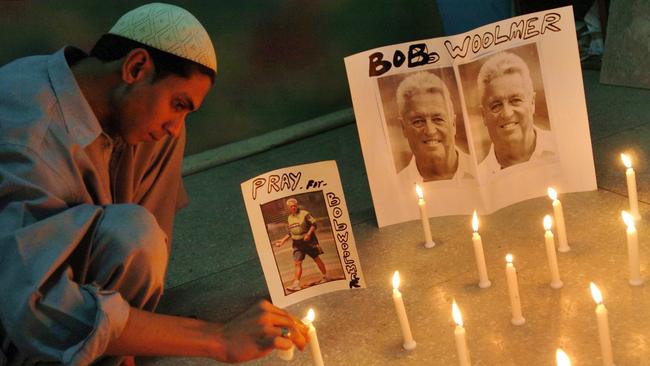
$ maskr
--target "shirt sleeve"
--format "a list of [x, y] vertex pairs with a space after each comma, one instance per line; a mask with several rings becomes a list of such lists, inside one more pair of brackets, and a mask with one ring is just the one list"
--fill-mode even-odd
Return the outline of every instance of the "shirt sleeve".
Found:
[[66, 188], [63, 178], [34, 152], [22, 146], [0, 143], [0, 254], [0, 319], [7, 335], [20, 351], [48, 361], [57, 361], [67, 365], [87, 365], [103, 354], [109, 342], [120, 335], [128, 318], [129, 306], [119, 293], [102, 290], [92, 284], [81, 284], [84, 274], [79, 265], [87, 259], [91, 249], [90, 239], [103, 213], [102, 207], [88, 204], [69, 205], [61, 197]]
[[307, 227], [308, 230], [310, 226], [316, 226], [316, 222], [317, 220], [312, 216], [310, 212], [306, 211], [304, 220], [308, 224]]

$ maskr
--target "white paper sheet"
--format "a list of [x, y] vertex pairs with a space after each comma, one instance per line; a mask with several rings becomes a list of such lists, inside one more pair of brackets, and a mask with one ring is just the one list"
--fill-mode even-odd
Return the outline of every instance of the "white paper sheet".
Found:
[[[551, 186], [561, 193], [596, 189], [595, 173], [572, 8], [564, 7], [513, 18], [490, 24], [459, 35], [416, 41], [373, 49], [345, 58], [345, 62], [357, 125], [379, 227], [419, 218], [414, 183], [423, 187], [429, 217], [470, 213], [476, 209], [482, 214], [488, 214], [508, 205], [528, 199], [546, 195], [547, 187]], [[425, 141], [432, 150], [445, 146], [447, 156], [455, 154], [457, 163], [448, 163], [454, 173], [453, 177], [425, 179], [421, 177], [436, 170], [423, 153], [413, 154], [412, 150], [420, 148], [418, 137], [409, 137], [407, 127], [417, 126], [414, 118], [399, 115], [396, 92], [401, 81], [420, 72], [434, 73], [445, 84], [452, 104], [448, 119], [447, 132], [430, 133]], [[495, 77], [486, 87], [485, 98], [479, 98], [477, 74], [486, 61], [503, 52], [516, 55], [529, 70], [532, 95], [528, 109], [533, 116], [530, 123], [516, 117], [507, 107], [497, 110], [493, 101], [509, 94], [498, 88]], [[522, 104], [509, 95], [503, 105]], [[506, 84], [511, 88], [525, 78], [521, 77]], [[507, 137], [508, 133], [513, 136], [518, 133], [529, 137], [518, 139]], [[524, 154], [516, 152], [520, 146]], [[527, 133], [521, 132], [527, 124]], [[488, 125], [494, 126], [491, 134]]]

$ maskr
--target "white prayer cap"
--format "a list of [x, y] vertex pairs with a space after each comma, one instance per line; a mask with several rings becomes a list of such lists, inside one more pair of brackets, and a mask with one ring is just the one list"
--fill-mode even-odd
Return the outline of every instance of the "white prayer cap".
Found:
[[151, 3], [139, 7], [124, 14], [109, 31], [109, 33], [133, 40], [160, 50], [195, 62], [205, 66], [216, 72], [217, 68], [217, 62], [214, 48], [207, 32], [197, 19], [186, 10], [177, 6], [163, 3]]

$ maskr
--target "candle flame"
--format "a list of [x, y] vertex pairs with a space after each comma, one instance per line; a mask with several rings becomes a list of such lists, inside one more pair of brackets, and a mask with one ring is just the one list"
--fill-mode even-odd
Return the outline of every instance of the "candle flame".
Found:
[[556, 351], [556, 356], [557, 366], [571, 366], [571, 362], [569, 358], [566, 354], [562, 349], [558, 348]]
[[627, 226], [628, 230], [633, 230], [635, 227], [634, 220], [633, 216], [626, 211], [622, 211], [621, 213], [623, 220]]
[[398, 289], [400, 284], [400, 279], [399, 272], [397, 271], [395, 271], [393, 276], [392, 279], [392, 284], [394, 289]]
[[632, 166], [630, 157], [626, 154], [623, 153], [619, 156], [621, 156], [621, 159], [626, 168], [631, 168]]
[[550, 215], [545, 215], [543, 221], [543, 225], [545, 229], [547, 231], [551, 229], [552, 225], [552, 219]]
[[602, 304], [602, 295], [598, 287], [592, 282], [590, 282], [590, 287], [592, 295], [592, 297], [597, 304]]
[[557, 194], [556, 190], [551, 187], [548, 187], [547, 191], [548, 195], [551, 200], [556, 200], [557, 198]]
[[423, 199], [423, 192], [420, 186], [416, 184], [416, 192], [418, 196], [419, 199]]
[[505, 258], [506, 258], [507, 263], [512, 263], [513, 259], [513, 256], [511, 254], [507, 254]]
[[454, 321], [457, 325], [462, 327], [463, 325], [463, 321], [461, 313], [459, 308], [457, 304], [454, 299], [452, 305], [452, 314]]
[[311, 307], [308, 311], [306, 318], [309, 323], [313, 322], [315, 318], [315, 313], [313, 309]]
[[474, 210], [473, 215], [472, 221], [472, 225], [474, 232], [477, 232], [478, 230], [479, 225], [478, 218], [476, 210]]

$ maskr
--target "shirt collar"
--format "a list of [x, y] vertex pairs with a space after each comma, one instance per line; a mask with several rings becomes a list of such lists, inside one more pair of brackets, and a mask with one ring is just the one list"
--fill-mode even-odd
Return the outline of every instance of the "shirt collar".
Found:
[[[535, 149], [532, 154], [528, 161], [532, 161], [545, 155], [546, 153], [554, 151], [553, 146], [553, 142], [548, 138], [549, 132], [542, 130], [535, 125], [532, 125], [536, 135], [536, 144]], [[504, 169], [500, 164], [496, 158], [494, 148], [494, 144], [492, 143], [486, 159], [483, 161], [487, 162], [487, 166], [494, 172]]]
[[[458, 162], [457, 169], [453, 176], [446, 180], [451, 180], [473, 178], [473, 175], [471, 171], [470, 164], [471, 164], [469, 155], [456, 148], [454, 150], [457, 154], [458, 158]], [[415, 156], [413, 155], [410, 161], [405, 170], [410, 175], [409, 179], [415, 183], [423, 183], [424, 181], [418, 170], [417, 165], [415, 161]]]
[[71, 69], [66, 59], [66, 54], [70, 57], [75, 57], [84, 52], [77, 48], [68, 46], [63, 48], [51, 55], [48, 61], [48, 71], [51, 84], [61, 109], [62, 114], [67, 128], [72, 138], [81, 146], [85, 147], [91, 143], [103, 132], [100, 124], [78, 85]]

